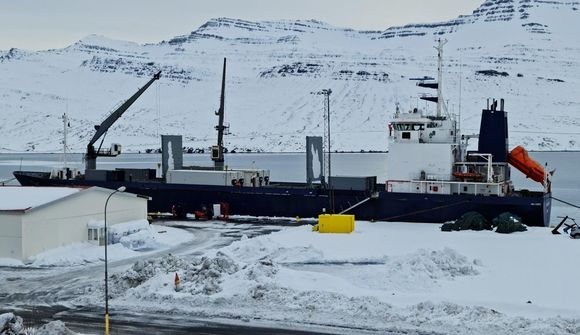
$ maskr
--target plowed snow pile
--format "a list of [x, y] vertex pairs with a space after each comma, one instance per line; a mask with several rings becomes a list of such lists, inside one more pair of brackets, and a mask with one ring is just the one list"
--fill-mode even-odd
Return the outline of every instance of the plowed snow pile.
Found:
[[[521, 262], [535, 255], [529, 254], [544, 237], [548, 230], [533, 229], [520, 235], [500, 236], [491, 232], [458, 232], [454, 234], [440, 233], [438, 225], [378, 224], [359, 222], [355, 233], [348, 235], [327, 235], [310, 232], [310, 226], [291, 228], [250, 239], [246, 238], [199, 257], [182, 258], [171, 255], [153, 260], [136, 262], [128, 271], [111, 276], [110, 291], [115, 305], [168, 312], [185, 311], [199, 317], [219, 317], [232, 319], [270, 321], [301, 325], [331, 325], [353, 330], [459, 334], [580, 334], [580, 320], [573, 317], [580, 307], [560, 296], [560, 306], [554, 306], [554, 299], [545, 299], [542, 286], [536, 286], [546, 275], [536, 275], [534, 262]], [[103, 292], [98, 290], [93, 297], [78, 298], [99, 300]], [[569, 241], [562, 238], [556, 241], [566, 246]], [[180, 280], [176, 288], [174, 284], [176, 273]], [[546, 258], [536, 258], [540, 265]]]

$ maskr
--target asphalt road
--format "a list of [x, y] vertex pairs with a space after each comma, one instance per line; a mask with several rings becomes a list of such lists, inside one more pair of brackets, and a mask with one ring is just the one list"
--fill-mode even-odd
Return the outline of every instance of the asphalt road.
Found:
[[[110, 334], [114, 335], [118, 334], [137, 335], [146, 334], [173, 335], [198, 334], [216, 335], [243, 334], [278, 334], [282, 335], [291, 334], [303, 335], [326, 334], [332, 334], [332, 331], [316, 332], [303, 330], [278, 328], [263, 326], [233, 324], [225, 322], [217, 322], [210, 320], [198, 319], [191, 315], [167, 315], [161, 314], [151, 315], [137, 314], [130, 312], [122, 312], [110, 315]], [[26, 327], [38, 327], [54, 320], [62, 320], [70, 330], [86, 334], [100, 334], [104, 332], [104, 320], [102, 311], [80, 310], [68, 309], [62, 306], [36, 307], [24, 306], [24, 309], [11, 310], [24, 319]]]

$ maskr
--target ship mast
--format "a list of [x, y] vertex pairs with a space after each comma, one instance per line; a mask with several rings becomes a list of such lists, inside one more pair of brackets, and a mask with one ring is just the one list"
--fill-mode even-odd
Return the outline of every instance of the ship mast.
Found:
[[438, 53], [438, 75], [437, 98], [437, 117], [441, 117], [442, 113], [442, 109], [447, 114], [447, 107], [444, 100], [442, 93], [442, 77], [443, 79], [442, 70], [443, 48], [446, 43], [447, 45], [447, 40], [443, 40], [439, 39], [438, 44], [435, 48]]
[[215, 128], [218, 132], [217, 146], [212, 146], [211, 158], [214, 162], [214, 166], [216, 170], [223, 170], [224, 166], [224, 150], [223, 141], [224, 131], [230, 128], [224, 124], [225, 97], [225, 90], [226, 68], [226, 58], [224, 58], [223, 68], [221, 89], [220, 104], [219, 110], [214, 113], [219, 117], [218, 124]]

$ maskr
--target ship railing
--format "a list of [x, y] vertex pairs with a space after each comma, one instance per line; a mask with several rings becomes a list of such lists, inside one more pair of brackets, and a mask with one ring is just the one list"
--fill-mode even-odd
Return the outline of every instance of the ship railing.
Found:
[[[453, 172], [466, 173], [472, 173], [479, 174], [483, 180], [487, 180], [489, 182], [494, 182], [499, 183], [507, 181], [507, 163], [494, 163], [490, 164], [487, 162], [469, 162], [464, 161], [460, 162], [455, 162]], [[488, 179], [488, 177], [491, 172], [491, 175]]]
[[[405, 181], [399, 180], [388, 180], [385, 185], [387, 192], [397, 192], [423, 194], [461, 194], [493, 196], [505, 196], [508, 192], [509, 186], [504, 182], [487, 182], [465, 181], [437, 180], [409, 180]], [[395, 187], [398, 185], [405, 185], [407, 186], [404, 191], [403, 187]]]

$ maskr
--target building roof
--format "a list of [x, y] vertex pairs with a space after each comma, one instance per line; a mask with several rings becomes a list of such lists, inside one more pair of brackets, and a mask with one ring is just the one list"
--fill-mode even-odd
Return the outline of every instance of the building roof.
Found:
[[[85, 192], [101, 192], [110, 194], [113, 190], [97, 187], [84, 188], [78, 187], [18, 187], [6, 186], [0, 188], [0, 211], [16, 211], [27, 212], [42, 207], [47, 206], [52, 203], [63, 200], [65, 198], [76, 196]], [[130, 197], [137, 197], [147, 199], [149, 197], [144, 197], [134, 194], [126, 192], [118, 192], [119, 196]]]
[[79, 192], [81, 189], [77, 188], [57, 187], [0, 187], [0, 210], [6, 211], [25, 210], [29, 208], [40, 206]]

